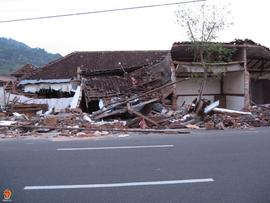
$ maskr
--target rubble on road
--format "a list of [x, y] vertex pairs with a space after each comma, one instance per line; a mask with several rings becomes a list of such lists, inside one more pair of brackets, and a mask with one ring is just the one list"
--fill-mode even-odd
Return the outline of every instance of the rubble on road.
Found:
[[[41, 133], [48, 133], [52, 131], [56, 131], [56, 136], [75, 137], [90, 137], [105, 136], [114, 133], [144, 132], [145, 133], [155, 132], [164, 133], [189, 133], [188, 129], [214, 129], [223, 130], [229, 128], [245, 128], [265, 126], [270, 126], [270, 104], [253, 106], [247, 111], [237, 111], [220, 108], [217, 107], [219, 103], [218, 101], [212, 103], [208, 100], [194, 101], [192, 105], [185, 105], [175, 111], [171, 105], [163, 103], [161, 99], [157, 98], [151, 98], [144, 95], [143, 99], [139, 96], [133, 102], [133, 99], [123, 100], [120, 104], [108, 107], [91, 114], [84, 113], [80, 108], [62, 110], [59, 112], [49, 111], [33, 115], [32, 111], [28, 112], [24, 110], [25, 114], [14, 112], [12, 108], [0, 112], [0, 122], [1, 138], [13, 138], [32, 135], [38, 136]], [[99, 118], [102, 114], [107, 116]], [[114, 115], [110, 113], [117, 111]]]

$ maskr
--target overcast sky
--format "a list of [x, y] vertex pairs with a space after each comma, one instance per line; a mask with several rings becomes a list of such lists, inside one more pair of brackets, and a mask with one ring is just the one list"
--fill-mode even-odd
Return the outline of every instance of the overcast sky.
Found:
[[[173, 42], [178, 41], [184, 41], [188, 39], [184, 31], [175, 22], [175, 17], [174, 12], [178, 6], [167, 6], [169, 7], [149, 8], [145, 9], [87, 15], [80, 16], [21, 22], [8, 23], [0, 24], [0, 37], [12, 38], [27, 44], [32, 47], [38, 47], [43, 48], [47, 51], [64, 55], [74, 51], [115, 50], [141, 50], [170, 49]], [[144, 5], [185, 1], [183, 0], [90, 0], [0, 0], [0, 20], [7, 20], [11, 19], [52, 15], [109, 9]], [[270, 0], [207, 0], [212, 2], [226, 4], [230, 3], [231, 7], [234, 25], [220, 34], [219, 41], [231, 41], [237, 38], [249, 38], [270, 48], [270, 30], [268, 27]]]

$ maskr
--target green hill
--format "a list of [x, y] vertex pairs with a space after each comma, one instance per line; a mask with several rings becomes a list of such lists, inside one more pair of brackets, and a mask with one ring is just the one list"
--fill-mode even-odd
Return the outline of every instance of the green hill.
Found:
[[59, 58], [62, 57], [60, 54], [52, 54], [47, 52], [43, 49], [37, 48], [32, 48], [26, 45], [25, 44], [12, 39], [9, 39], [0, 37], [0, 75], [7, 74], [11, 73], [12, 72], [26, 64], [32, 64], [38, 67], [42, 66], [48, 63], [49, 62]]

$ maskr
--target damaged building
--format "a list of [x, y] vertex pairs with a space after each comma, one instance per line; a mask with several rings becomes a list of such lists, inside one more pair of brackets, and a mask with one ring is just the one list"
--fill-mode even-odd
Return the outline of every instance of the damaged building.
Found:
[[[270, 97], [268, 93], [269, 91], [270, 79], [269, 75], [270, 65], [270, 52], [268, 48], [249, 40], [238, 40], [228, 43], [216, 43], [225, 48], [232, 50], [232, 56], [227, 60], [206, 64], [209, 68], [208, 77], [205, 88], [203, 93], [203, 97], [213, 102], [213, 101], [220, 100], [220, 106], [228, 109], [241, 110], [255, 104], [264, 104], [269, 103]], [[174, 43], [171, 50], [171, 54], [174, 65], [174, 81], [178, 80], [182, 78], [190, 77], [190, 79], [181, 83], [176, 84], [175, 89], [175, 101], [179, 107], [184, 104], [190, 104], [198, 95], [198, 91], [200, 88], [201, 78], [191, 77], [195, 74], [201, 74], [204, 72], [204, 68], [200, 62], [194, 61], [194, 53], [192, 50], [192, 44], [188, 42], [184, 42], [180, 43]]]
[[39, 69], [32, 74], [25, 77], [18, 83], [18, 88], [29, 95], [28, 97], [11, 94], [10, 99], [19, 98], [20, 102], [25, 102], [32, 93], [31, 103], [47, 103], [50, 108], [60, 109], [61, 108], [74, 108], [79, 107], [85, 112], [91, 113], [98, 110], [109, 103], [128, 98], [132, 96], [165, 84], [171, 80], [170, 67], [171, 63], [169, 51], [107, 51], [103, 52], [74, 52], [62, 58], [52, 62]]
[[10, 74], [11, 76], [15, 77], [18, 81], [35, 74], [36, 71], [38, 70], [37, 67], [31, 64], [27, 64], [23, 66], [17, 69], [17, 70]]
[[[202, 77], [194, 77], [194, 75], [200, 75], [204, 72], [204, 68], [200, 62], [195, 60], [195, 55], [190, 42], [173, 43], [171, 51], [108, 51], [86, 52], [74, 52], [60, 59], [53, 61], [41, 68], [37, 68], [29, 64], [12, 74], [20, 81], [16, 84], [21, 91], [13, 92], [8, 96], [10, 101], [16, 99], [21, 102], [43, 104], [48, 104], [49, 109], [75, 108], [80, 107], [84, 112], [92, 113], [111, 104], [123, 101], [159, 87], [170, 82], [175, 84], [154, 93], [158, 94], [164, 105], [169, 104], [175, 110], [182, 106], [191, 104], [198, 96]], [[218, 100], [220, 107], [236, 110], [241, 110], [248, 107], [253, 104], [262, 104], [269, 103], [269, 97], [267, 93], [269, 89], [270, 83], [269, 69], [270, 65], [270, 53], [269, 49], [250, 40], [238, 40], [228, 43], [214, 43], [232, 51], [230, 57], [224, 58], [220, 55], [217, 62], [206, 63], [209, 68], [208, 77], [203, 93], [203, 98], [213, 102]], [[182, 82], [177, 82], [186, 78], [190, 78]], [[19, 94], [23, 91], [23, 95]]]
[[16, 80], [16, 78], [12, 76], [0, 76], [0, 107], [4, 107], [7, 103], [7, 98], [8, 100], [6, 93], [6, 91], [8, 91], [12, 89], [13, 85]]
[[[21, 69], [32, 70], [28, 73], [19, 70], [13, 74], [17, 79], [5, 93], [6, 86], [2, 89], [10, 110], [7, 114], [15, 112], [34, 115], [38, 114], [38, 119], [32, 119], [17, 124], [24, 130], [26, 125], [32, 129], [47, 126], [51, 129], [59, 129], [64, 135], [89, 136], [93, 133], [84, 133], [80, 131], [91, 131], [95, 130], [102, 131], [118, 131], [137, 128], [145, 129], [147, 128], [163, 130], [172, 129], [190, 128], [195, 129], [200, 128], [215, 129], [255, 127], [270, 125], [270, 115], [269, 96], [270, 77], [269, 73], [270, 63], [270, 53], [269, 49], [250, 40], [237, 40], [229, 43], [212, 43], [228, 50], [229, 56], [223, 53], [214, 55], [216, 59], [202, 64], [196, 57], [192, 43], [188, 42], [174, 43], [171, 50], [157, 51], [107, 51], [85, 52], [74, 52], [60, 59], [53, 61], [41, 68], [36, 68], [26, 66]], [[207, 78], [205, 86], [202, 92], [202, 99], [198, 99], [205, 67], [207, 67]]]

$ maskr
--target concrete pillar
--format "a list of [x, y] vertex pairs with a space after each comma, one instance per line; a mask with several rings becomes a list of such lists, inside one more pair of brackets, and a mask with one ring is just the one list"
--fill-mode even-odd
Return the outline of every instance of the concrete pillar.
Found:
[[248, 71], [247, 62], [247, 49], [245, 46], [243, 49], [243, 53], [244, 69], [244, 108], [248, 109], [250, 106], [250, 75]]

